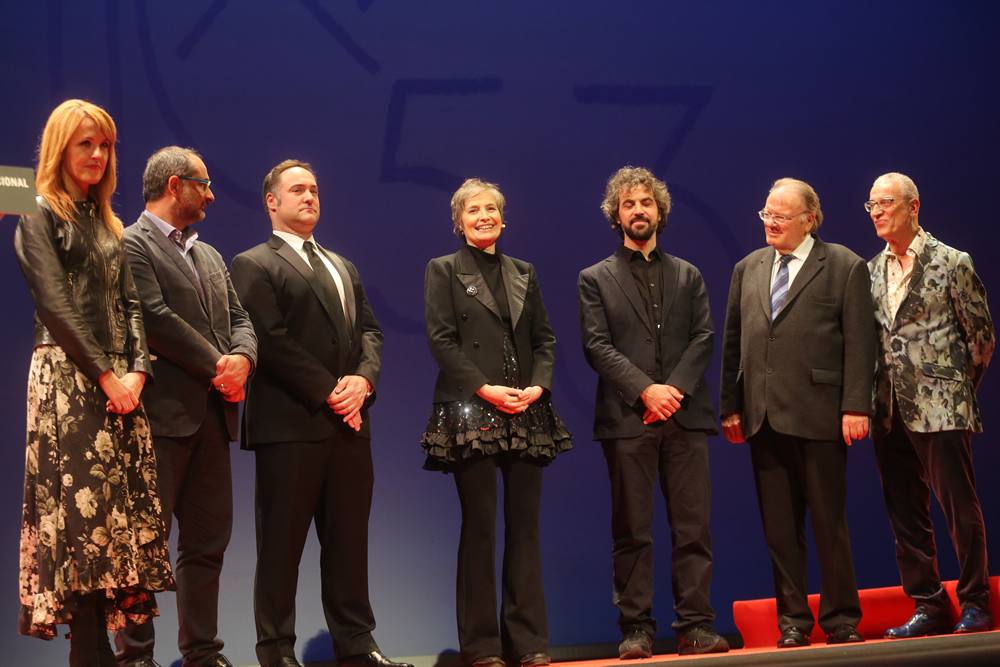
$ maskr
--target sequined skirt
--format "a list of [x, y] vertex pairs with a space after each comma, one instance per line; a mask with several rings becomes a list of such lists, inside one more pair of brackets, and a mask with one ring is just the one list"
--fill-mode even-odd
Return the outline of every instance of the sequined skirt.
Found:
[[[502, 412], [488, 402], [474, 396], [466, 401], [435, 403], [425, 431], [421, 437], [421, 444], [426, 454], [425, 469], [448, 471], [453, 464], [476, 457], [508, 452], [545, 463], [572, 447], [571, 435], [552, 407], [551, 400], [545, 397], [533, 402], [524, 413], [513, 415]], [[504, 336], [504, 377], [508, 386], [521, 387], [520, 371], [512, 339], [508, 334]]]

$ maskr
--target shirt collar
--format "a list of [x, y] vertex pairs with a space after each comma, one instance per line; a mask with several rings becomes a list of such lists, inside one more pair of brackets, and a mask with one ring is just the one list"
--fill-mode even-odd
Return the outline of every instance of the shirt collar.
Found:
[[[919, 227], [918, 228], [917, 232], [908, 247], [906, 254], [910, 255], [916, 258], [922, 252], [926, 239], [926, 235], [923, 229]], [[890, 257], [895, 257], [895, 255], [888, 244], [887, 244], [884, 250], [885, 254]]]
[[[144, 211], [147, 216], [162, 233], [169, 238], [176, 228], [172, 225], [148, 210]], [[191, 225], [182, 230], [182, 237], [185, 242], [185, 251], [188, 251], [198, 237], [198, 233]]]
[[[815, 238], [812, 234], [808, 234], [798, 247], [795, 248], [790, 254], [800, 261], [805, 261], [810, 253], [815, 243]], [[773, 263], [777, 264], [781, 256], [776, 250]]]
[[[642, 259], [645, 263], [646, 259], [640, 250], [633, 250], [623, 245], [617, 250], [617, 254], [621, 257], [629, 261], [637, 259]], [[660, 251], [658, 247], [654, 247], [652, 251], [650, 251], [648, 260], [649, 262], [658, 261], [662, 259]]]
[[315, 246], [317, 245], [312, 235], [307, 239], [303, 239], [298, 235], [288, 232], [276, 230], [272, 230], [272, 233], [283, 240], [297, 252], [304, 252], [303, 246], [306, 241], [312, 242]]

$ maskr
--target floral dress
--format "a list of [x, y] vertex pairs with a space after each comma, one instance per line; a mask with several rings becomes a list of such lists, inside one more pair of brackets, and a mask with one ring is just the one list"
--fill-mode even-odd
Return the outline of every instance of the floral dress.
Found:
[[[77, 596], [103, 590], [109, 631], [123, 628], [127, 620], [140, 624], [158, 614], [152, 592], [174, 588], [156, 483], [156, 462], [147, 419], [141, 405], [128, 415], [108, 413], [105, 393], [56, 345], [37, 345], [31, 359], [27, 391], [27, 427], [23, 515], [20, 538], [20, 633], [50, 639], [56, 635], [56, 624], [67, 623], [74, 613]], [[95, 246], [118, 271], [127, 271], [121, 244], [99, 221], [93, 231]], [[129, 358], [123, 354], [109, 353], [114, 371], [121, 377], [129, 368]], [[115, 304], [115, 311], [122, 312], [122, 304]]]

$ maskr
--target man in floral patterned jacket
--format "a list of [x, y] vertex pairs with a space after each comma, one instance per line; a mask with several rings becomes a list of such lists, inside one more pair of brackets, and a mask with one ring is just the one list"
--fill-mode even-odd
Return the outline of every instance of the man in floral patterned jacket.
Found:
[[[896, 557], [904, 590], [915, 602], [915, 614], [904, 624], [886, 631], [887, 638], [902, 638], [952, 632], [977, 632], [991, 629], [987, 552], [983, 516], [975, 488], [970, 435], [983, 429], [975, 393], [995, 348], [995, 336], [983, 286], [967, 254], [941, 243], [918, 226], [919, 194], [913, 180], [900, 173], [887, 173], [876, 179], [864, 208], [870, 213], [877, 234], [888, 246], [869, 262], [880, 345], [875, 394], [876, 410], [872, 431], [887, 509], [896, 542]], [[930, 488], [934, 492], [944, 512], [961, 567], [957, 591], [963, 614], [953, 628], [948, 597], [941, 585], [930, 513]]]

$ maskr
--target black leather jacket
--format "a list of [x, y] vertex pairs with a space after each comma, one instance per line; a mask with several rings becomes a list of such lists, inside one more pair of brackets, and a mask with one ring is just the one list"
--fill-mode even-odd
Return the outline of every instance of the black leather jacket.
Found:
[[152, 374], [137, 292], [128, 268], [122, 241], [116, 238], [99, 217], [94, 202], [80, 202], [75, 222], [66, 221], [56, 216], [42, 197], [38, 197], [39, 213], [21, 217], [15, 233], [15, 250], [35, 304], [35, 345], [59, 345], [77, 366], [95, 383], [101, 374], [113, 367], [109, 354], [121, 354], [128, 358], [130, 370]]

